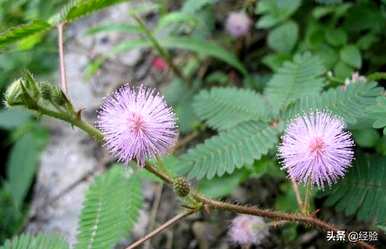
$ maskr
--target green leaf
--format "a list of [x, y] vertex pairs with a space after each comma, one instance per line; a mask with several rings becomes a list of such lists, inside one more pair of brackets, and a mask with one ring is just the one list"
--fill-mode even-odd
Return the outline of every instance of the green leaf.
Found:
[[59, 15], [60, 16], [56, 16], [52, 17], [51, 22], [57, 23], [59, 21], [63, 22], [61, 21], [71, 22], [79, 18], [90, 14], [96, 11], [98, 11], [102, 9], [119, 3], [125, 2], [128, 0], [73, 0], [67, 5], [63, 8]]
[[0, 34], [0, 48], [4, 48], [4, 47], [28, 37], [40, 33], [44, 32], [50, 29], [51, 25], [44, 21], [40, 20], [35, 20], [30, 23], [21, 25], [15, 27], [11, 27], [11, 28], [1, 33]]
[[17, 127], [29, 121], [31, 117], [30, 113], [22, 109], [13, 108], [11, 109], [6, 109], [0, 110], [0, 128], [5, 129], [12, 129]]
[[275, 111], [278, 111], [285, 107], [289, 104], [304, 96], [306, 96], [320, 92], [323, 86], [324, 82], [323, 78], [321, 77], [325, 70], [319, 58], [308, 53], [300, 55], [296, 55], [292, 62], [285, 62], [268, 83], [266, 90], [266, 94]]
[[86, 34], [88, 35], [92, 35], [103, 32], [118, 32], [135, 33], [139, 33], [141, 32], [140, 28], [136, 25], [126, 24], [128, 23], [105, 23], [93, 27], [87, 30]]
[[386, 205], [386, 157], [372, 156], [361, 156], [355, 160], [353, 166], [349, 170], [345, 177], [329, 191], [329, 196], [326, 202], [327, 205], [335, 206], [337, 210], [344, 212], [347, 215], [352, 215], [356, 214], [360, 220], [366, 220], [376, 224], [385, 225], [386, 223], [386, 209], [384, 208]]
[[240, 168], [248, 164], [251, 165], [253, 161], [259, 159], [271, 149], [273, 148], [277, 141], [277, 130], [263, 123], [254, 121], [250, 121], [242, 124], [230, 130], [223, 132], [218, 135], [206, 140], [203, 144], [198, 145], [180, 157], [182, 163], [191, 166], [189, 177], [194, 177], [199, 179], [206, 177], [210, 179], [216, 176], [222, 176], [226, 173], [231, 174], [235, 169]]
[[45, 235], [40, 234], [36, 236], [26, 235], [28, 234], [22, 234], [22, 235], [15, 237], [12, 239], [5, 241], [4, 245], [0, 247], [0, 249], [56, 249], [69, 249], [69, 246], [65, 240], [59, 236], [55, 235]]
[[297, 24], [293, 21], [288, 21], [283, 24], [273, 29], [268, 35], [267, 41], [270, 48], [278, 52], [290, 52], [294, 47], [297, 41], [298, 37], [298, 33], [299, 29]]
[[225, 175], [221, 177], [216, 177], [212, 179], [208, 180], [209, 179], [204, 179], [200, 181], [198, 186], [198, 190], [206, 196], [207, 196], [211, 198], [220, 198], [228, 195], [232, 193], [247, 176], [248, 175], [247, 171], [239, 170], [234, 173], [230, 175]]
[[133, 175], [131, 171], [127, 168], [117, 167], [112, 167], [109, 171], [102, 175], [97, 177], [87, 192], [80, 217], [79, 230], [75, 247], [77, 249], [101, 249], [112, 248], [118, 242], [125, 237], [132, 228], [138, 218], [139, 210], [142, 205], [143, 199], [138, 175]]
[[372, 117], [374, 117], [375, 121], [373, 124], [373, 128], [380, 129], [380, 128], [384, 128], [383, 133], [386, 134], [386, 98], [385, 96], [381, 96], [376, 99], [376, 103], [374, 105], [370, 106], [368, 106], [368, 110], [371, 114]]
[[167, 26], [179, 23], [183, 23], [187, 24], [191, 26], [195, 26], [197, 25], [199, 21], [196, 16], [193, 15], [182, 11], [175, 11], [161, 17], [158, 23], [156, 30], [161, 30]]
[[363, 129], [353, 130], [352, 132], [355, 142], [360, 146], [366, 148], [370, 148], [375, 146], [379, 140], [380, 138], [380, 136], [376, 130], [369, 128], [365, 129]]
[[317, 110], [327, 110], [343, 118], [350, 125], [356, 124], [361, 119], [366, 119], [370, 117], [370, 115], [366, 108], [374, 105], [377, 97], [381, 95], [382, 91], [382, 88], [377, 87], [377, 84], [373, 82], [366, 83], [360, 82], [355, 82], [357, 83], [350, 84], [345, 88], [339, 87], [335, 89], [331, 89], [321, 94], [316, 94], [303, 97], [292, 106], [286, 114], [289, 120], [297, 115]]
[[37, 169], [40, 153], [47, 140], [46, 134], [42, 135], [38, 133], [28, 133], [23, 136], [17, 140], [10, 153], [9, 158], [7, 162], [7, 172], [6, 185], [8, 189], [11, 193], [15, 202], [17, 207], [20, 207], [29, 189]]
[[362, 60], [361, 55], [359, 50], [356, 46], [350, 45], [343, 47], [340, 51], [340, 57], [342, 61], [351, 66], [356, 68], [360, 68], [362, 64]]
[[259, 28], [268, 28], [273, 26], [285, 20], [289, 17], [299, 8], [301, 4], [301, 0], [260, 0], [256, 6], [256, 14], [263, 14], [263, 17], [260, 18], [256, 25]]
[[325, 32], [325, 35], [327, 42], [333, 46], [341, 46], [346, 44], [347, 40], [347, 34], [341, 29], [330, 29]]
[[[187, 50], [192, 51], [205, 56], [211, 56], [221, 60], [225, 62], [239, 70], [244, 76], [247, 75], [246, 69], [234, 54], [217, 45], [216, 43], [196, 37], [186, 37], [182, 36], [178, 37], [172, 37], [160, 38], [158, 41], [162, 47], [173, 49], [174, 48]], [[146, 40], [130, 40], [132, 41], [124, 42], [119, 44], [114, 48], [110, 54], [111, 56], [115, 54], [120, 53], [127, 50], [137, 48], [144, 48], [151, 47], [151, 43]]]
[[268, 112], [269, 108], [266, 102], [260, 94], [248, 89], [240, 89], [232, 87], [226, 88], [212, 88], [210, 91], [206, 90], [201, 91], [194, 99], [193, 106], [195, 112], [200, 119], [205, 121], [211, 128], [223, 130], [231, 128], [243, 122], [251, 120], [266, 120], [268, 116]]
[[196, 12], [205, 6], [208, 5], [216, 3], [219, 0], [188, 0], [184, 1], [184, 6], [183, 4], [182, 10], [185, 12], [192, 13]]

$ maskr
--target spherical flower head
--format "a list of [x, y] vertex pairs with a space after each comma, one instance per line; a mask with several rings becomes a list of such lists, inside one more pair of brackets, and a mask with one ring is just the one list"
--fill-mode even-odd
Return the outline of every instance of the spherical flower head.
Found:
[[175, 144], [177, 137], [177, 131], [175, 115], [170, 107], [168, 107], [163, 97], [151, 89], [141, 86], [137, 88], [133, 88], [128, 85], [125, 85], [117, 90], [109, 97], [105, 99], [98, 114], [97, 125], [104, 135], [105, 145], [110, 152], [117, 157], [119, 161], [126, 163], [135, 158], [142, 167], [146, 160], [167, 153], [171, 147]]
[[250, 27], [252, 23], [248, 15], [247, 16], [245, 12], [231, 12], [228, 16], [226, 22], [226, 29], [227, 31], [232, 37], [237, 38], [244, 36], [249, 32]]
[[269, 234], [269, 228], [268, 226], [261, 217], [252, 216], [248, 215], [238, 215], [232, 220], [231, 225], [229, 231], [229, 236], [232, 242], [242, 245], [260, 244], [265, 237]]
[[310, 183], [322, 189], [326, 183], [330, 185], [345, 175], [346, 170], [351, 164], [354, 154], [353, 149], [354, 143], [350, 133], [345, 130], [345, 123], [339, 118], [327, 112], [313, 112], [302, 116], [295, 118], [288, 126], [282, 138], [282, 142], [279, 148], [279, 156], [282, 160], [283, 165], [282, 169], [286, 170], [290, 177], [297, 182], [304, 183]]

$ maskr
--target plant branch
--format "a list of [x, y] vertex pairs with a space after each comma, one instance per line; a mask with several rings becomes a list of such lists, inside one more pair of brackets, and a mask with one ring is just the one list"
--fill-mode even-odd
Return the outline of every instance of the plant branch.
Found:
[[57, 112], [53, 111], [45, 108], [41, 106], [38, 106], [37, 112], [41, 114], [56, 118], [67, 122], [79, 128], [84, 131], [91, 137], [97, 141], [100, 144], [103, 140], [103, 134], [96, 128], [90, 124], [75, 115], [67, 114], [69, 113]]
[[[274, 220], [281, 220], [300, 223], [307, 225], [313, 226], [325, 231], [338, 231], [338, 228], [334, 225], [326, 222], [317, 218], [312, 215], [306, 215], [294, 213], [286, 213], [278, 211], [265, 210], [254, 207], [243, 206], [220, 201], [215, 200], [208, 198], [197, 192], [191, 191], [189, 196], [201, 203], [206, 208], [210, 208], [230, 211], [236, 213], [245, 214], [270, 218]], [[103, 134], [96, 128], [80, 119], [73, 117], [66, 113], [60, 113], [49, 110], [42, 107], [38, 107], [37, 111], [43, 114], [66, 121], [78, 127], [83, 130], [98, 142], [103, 141]], [[131, 249], [141, 244], [145, 241], [153, 237], [186, 216], [187, 216], [196, 211], [195, 209], [182, 214], [178, 215], [164, 224], [163, 225], [129, 247], [126, 249]], [[160, 178], [166, 183], [172, 185], [173, 183], [173, 178], [165, 172], [160, 171], [148, 162], [146, 162], [144, 168]], [[375, 247], [362, 241], [352, 242], [366, 249], [375, 249]]]
[[145, 242], [146, 241], [152, 238], [160, 233], [169, 227], [173, 225], [179, 221], [180, 220], [196, 212], [195, 210], [191, 210], [177, 215], [159, 227], [153, 231], [137, 241], [132, 244], [128, 247], [125, 249], [133, 249], [139, 246]]
[[[148, 228], [148, 232], [149, 232], [154, 229], [155, 224], [158, 210], [160, 205], [162, 194], [163, 187], [163, 183], [162, 182], [157, 185], [157, 189], [155, 191], [155, 196], [152, 209], [151, 211], [149, 224]], [[144, 249], [149, 249], [150, 247], [150, 240], [148, 240], [144, 245]]]
[[146, 37], [152, 44], [159, 54], [160, 56], [164, 58], [166, 62], [172, 70], [175, 75], [185, 82], [190, 86], [192, 85], [191, 80], [184, 75], [180, 69], [176, 66], [167, 50], [165, 50], [151, 32], [146, 25], [139, 16], [134, 13], [130, 14], [136, 21], [139, 25], [140, 27], [143, 31]]
[[[285, 220], [293, 222], [297, 222], [313, 226], [325, 231], [333, 231], [335, 232], [339, 230], [335, 225], [328, 223], [317, 218], [312, 216], [308, 216], [294, 213], [286, 213], [277, 211], [265, 210], [253, 207], [242, 206], [238, 205], [210, 199], [197, 193], [192, 194], [197, 200], [201, 202], [209, 208], [225, 210], [238, 213], [264, 217], [270, 218], [276, 220]], [[362, 241], [352, 242], [358, 245], [363, 248], [368, 249], [375, 249], [375, 247], [369, 244]]]
[[63, 24], [62, 22], [57, 25], [58, 33], [58, 42], [59, 54], [60, 70], [61, 86], [62, 90], [66, 95], [67, 93], [67, 86], [66, 73], [64, 57], [64, 49], [63, 34], [64, 22]]

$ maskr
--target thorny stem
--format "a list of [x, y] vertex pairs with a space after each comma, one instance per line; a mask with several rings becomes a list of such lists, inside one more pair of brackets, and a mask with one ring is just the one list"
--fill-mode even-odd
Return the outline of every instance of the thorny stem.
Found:
[[57, 25], [58, 33], [58, 42], [59, 54], [60, 70], [61, 86], [62, 90], [66, 95], [67, 93], [67, 86], [66, 73], [64, 57], [64, 52], [63, 31], [64, 23], [60, 23]]
[[[287, 221], [305, 224], [306, 225], [310, 225], [325, 231], [332, 231], [337, 232], [338, 228], [334, 225], [321, 220], [311, 215], [307, 215], [295, 213], [285, 213], [283, 212], [260, 209], [256, 207], [243, 206], [210, 199], [195, 191], [190, 191], [192, 192], [188, 195], [202, 204], [205, 209], [216, 209], [225, 210], [237, 213], [264, 217], [279, 221]], [[66, 121], [78, 127], [83, 130], [98, 142], [103, 141], [103, 134], [97, 129], [83, 120], [72, 117], [67, 114], [51, 111], [40, 106], [38, 111], [39, 111], [43, 114]], [[194, 209], [186, 213], [178, 215], [149, 234], [142, 239], [126, 249], [130, 249], [137, 246], [161, 232], [181, 219], [198, 210]], [[173, 183], [173, 178], [165, 172], [160, 171], [148, 162], [146, 162], [144, 168], [160, 178], [167, 184], [172, 185]], [[362, 241], [352, 242], [355, 243], [361, 247], [367, 249], [375, 249], [375, 247]]]
[[146, 241], [152, 238], [160, 233], [169, 227], [173, 225], [179, 221], [180, 220], [196, 212], [196, 210], [191, 210], [177, 215], [159, 227], [153, 231], [137, 241], [125, 249], [133, 249], [141, 245], [142, 244]]
[[146, 37], [152, 44], [162, 58], [163, 57], [166, 61], [166, 62], [172, 70], [177, 77], [178, 77], [185, 82], [190, 86], [192, 85], [191, 80], [184, 75], [180, 69], [176, 66], [167, 50], [165, 50], [151, 32], [146, 25], [139, 16], [133, 13], [132, 12], [132, 16], [136, 21], [140, 27], [143, 31]]

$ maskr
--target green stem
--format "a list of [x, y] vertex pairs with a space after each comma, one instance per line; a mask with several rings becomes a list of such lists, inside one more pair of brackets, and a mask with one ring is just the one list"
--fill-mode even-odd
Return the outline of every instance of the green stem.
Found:
[[38, 108], [36, 111], [44, 115], [53, 117], [67, 122], [79, 128], [84, 131], [91, 137], [97, 141], [99, 143], [103, 141], [103, 135], [100, 130], [99, 130], [87, 122], [79, 118], [75, 115], [71, 115], [67, 113], [60, 112], [56, 112], [45, 108], [41, 106], [38, 106]]
[[167, 50], [164, 49], [155, 37], [142, 20], [139, 16], [134, 13], [131, 13], [132, 17], [136, 20], [140, 27], [143, 31], [147, 39], [150, 41], [161, 57], [163, 57], [176, 76], [187, 83], [190, 87], [192, 85], [191, 80], [184, 75], [181, 71], [174, 63], [170, 55]]

